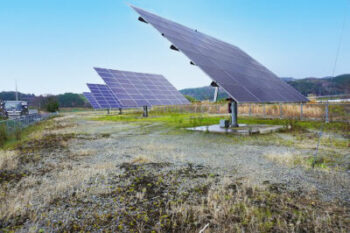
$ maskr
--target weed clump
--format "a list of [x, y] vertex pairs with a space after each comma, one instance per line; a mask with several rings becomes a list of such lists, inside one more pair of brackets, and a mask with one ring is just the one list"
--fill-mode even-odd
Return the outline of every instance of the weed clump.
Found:
[[[75, 198], [70, 202], [77, 208], [85, 211], [83, 215], [81, 211], [72, 216], [72, 221], [65, 225], [63, 219], [49, 224], [50, 229], [55, 229], [59, 231], [69, 231], [144, 232], [199, 232], [206, 225], [209, 232], [317, 232], [322, 231], [345, 232], [349, 225], [346, 221], [348, 209], [336, 203], [325, 203], [312, 196], [300, 195], [300, 191], [288, 192], [286, 184], [268, 184], [266, 189], [251, 187], [231, 179], [225, 182], [219, 182], [217, 175], [212, 173], [205, 167], [190, 164], [178, 167], [170, 164], [162, 163], [145, 163], [141, 164], [125, 163], [118, 167], [123, 173], [107, 181], [111, 187], [109, 192], [104, 192], [88, 201]], [[56, 202], [56, 206], [65, 206], [67, 202], [63, 199]], [[109, 203], [108, 205], [100, 203]]]

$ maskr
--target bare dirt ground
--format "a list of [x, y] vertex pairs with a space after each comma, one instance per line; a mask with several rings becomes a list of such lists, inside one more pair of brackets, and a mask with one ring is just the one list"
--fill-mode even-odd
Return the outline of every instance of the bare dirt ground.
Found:
[[[46, 129], [31, 136], [33, 139], [13, 150], [0, 152], [1, 185], [0, 200], [0, 227], [3, 231], [30, 232], [71, 232], [75, 231], [146, 232], [197, 232], [207, 226], [207, 232], [241, 231], [252, 232], [303, 232], [324, 231], [345, 232], [349, 230], [350, 174], [345, 170], [313, 169], [306, 167], [296, 159], [313, 153], [313, 146], [294, 141], [294, 136], [289, 134], [277, 134], [272, 137], [237, 137], [185, 131], [165, 127], [160, 123], [152, 123], [102, 122], [89, 120], [86, 114], [68, 114], [61, 117], [55, 118]], [[328, 148], [346, 157], [349, 153], [348, 148]]]

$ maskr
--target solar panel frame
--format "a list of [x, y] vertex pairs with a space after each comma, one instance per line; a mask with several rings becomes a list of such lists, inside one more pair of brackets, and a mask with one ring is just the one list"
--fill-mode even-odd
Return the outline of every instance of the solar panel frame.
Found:
[[191, 104], [163, 75], [155, 74], [151, 74], [117, 70], [100, 68], [95, 68], [96, 71], [115, 95], [121, 105], [121, 106], [138, 107], [161, 105], [180, 105]]
[[306, 102], [309, 100], [292, 87], [280, 79], [273, 73], [239, 48], [235, 46], [215, 38], [159, 16], [136, 7], [131, 6], [143, 19], [157, 30], [196, 65], [231, 96], [235, 101], [243, 103], [248, 102]]
[[118, 100], [115, 96], [115, 95], [110, 89], [107, 85], [101, 84], [90, 84], [88, 83], [87, 85], [96, 101], [97, 101], [101, 108], [106, 109], [116, 109], [123, 108]]
[[86, 98], [90, 104], [94, 109], [101, 109], [101, 107], [91, 92], [84, 92], [83, 94]]

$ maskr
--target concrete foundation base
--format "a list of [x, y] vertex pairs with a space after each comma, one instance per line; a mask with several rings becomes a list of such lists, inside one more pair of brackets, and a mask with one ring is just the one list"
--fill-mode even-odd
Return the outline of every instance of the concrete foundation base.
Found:
[[231, 128], [221, 128], [220, 125], [200, 126], [199, 127], [187, 128], [187, 130], [207, 132], [214, 133], [230, 134], [243, 135], [262, 134], [266, 134], [276, 132], [284, 128], [284, 126], [278, 125], [252, 125], [240, 124], [239, 127]]

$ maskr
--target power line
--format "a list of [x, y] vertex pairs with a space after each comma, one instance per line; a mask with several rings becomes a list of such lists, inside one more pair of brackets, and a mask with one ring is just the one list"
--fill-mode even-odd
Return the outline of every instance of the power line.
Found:
[[[345, 6], [345, 9], [343, 23], [341, 28], [340, 35], [336, 51], [334, 64], [332, 72], [331, 80], [335, 79], [334, 78], [335, 73], [337, 65], [341, 47], [343, 40], [345, 28], [347, 17], [348, 10], [348, 6]], [[314, 159], [312, 165], [313, 169], [315, 165], [318, 153], [321, 140], [326, 122], [324, 122], [321, 127], [321, 129], [319, 133], [319, 136], [316, 148], [314, 155]], [[328, 102], [327, 100], [326, 107], [326, 111], [328, 111]], [[333, 81], [334, 85], [334, 92], [335, 90], [335, 84]], [[349, 4], [350, 2], [350, 0], [349, 0]]]
[[[346, 23], [347, 19], [348, 6], [346, 6], [344, 12], [344, 17], [340, 33], [340, 35], [337, 48], [336, 50], [336, 54], [333, 68], [332, 72], [332, 76], [330, 77], [334, 77], [337, 65], [340, 52], [341, 47], [343, 40], [345, 28]], [[349, 4], [350, 2], [350, 0], [349, 0]]]

